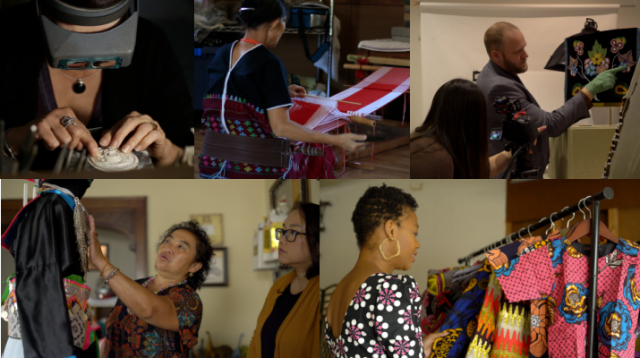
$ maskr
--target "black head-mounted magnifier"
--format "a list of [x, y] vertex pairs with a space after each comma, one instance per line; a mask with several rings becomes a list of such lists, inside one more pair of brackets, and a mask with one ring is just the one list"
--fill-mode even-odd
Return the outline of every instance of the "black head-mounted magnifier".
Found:
[[[123, 67], [130, 65], [135, 46], [138, 18], [138, 0], [123, 0], [108, 8], [95, 9], [79, 7], [65, 3], [59, 0], [36, 0], [38, 14], [47, 46], [47, 58], [51, 67], [67, 70], [102, 69], [107, 69]], [[54, 18], [70, 24], [84, 26], [98, 26], [122, 19], [118, 25], [106, 31], [93, 33], [80, 33], [67, 30], [59, 26], [45, 15], [45, 11]]]

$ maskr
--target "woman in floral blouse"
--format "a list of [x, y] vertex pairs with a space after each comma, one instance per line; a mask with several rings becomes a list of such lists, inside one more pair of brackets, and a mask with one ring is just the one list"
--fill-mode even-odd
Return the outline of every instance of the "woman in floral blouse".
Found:
[[101, 271], [101, 275], [119, 298], [107, 321], [107, 339], [104, 357], [165, 357], [169, 358], [188, 357], [188, 351], [198, 343], [198, 333], [202, 318], [202, 303], [195, 290], [202, 286], [210, 267], [209, 263], [213, 255], [213, 249], [205, 231], [194, 222], [186, 222], [175, 225], [167, 230], [158, 246], [156, 261], [157, 276], [135, 281], [122, 274], [103, 256], [95, 229], [94, 218], [90, 217], [91, 236], [90, 257], [91, 263]]
[[392, 273], [396, 270], [409, 270], [421, 244], [417, 241], [418, 223], [415, 211], [418, 206], [414, 198], [400, 189], [384, 185], [380, 187], [370, 187], [359, 200], [353, 213], [352, 220], [360, 252], [359, 257], [354, 267], [342, 280], [333, 292], [327, 310], [325, 339], [328, 343], [335, 358], [372, 357], [422, 358], [431, 354], [431, 346], [436, 339], [446, 337], [449, 332], [437, 333], [423, 337], [419, 321], [421, 306], [418, 286], [412, 276]]

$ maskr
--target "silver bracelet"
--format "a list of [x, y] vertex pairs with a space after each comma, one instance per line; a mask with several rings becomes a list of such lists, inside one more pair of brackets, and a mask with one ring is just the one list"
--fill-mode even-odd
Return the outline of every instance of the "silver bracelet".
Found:
[[9, 155], [12, 159], [16, 159], [17, 160], [16, 156], [15, 156], [9, 146], [6, 142], [6, 138], [5, 140], [5, 154], [9, 153], [8, 154], [8, 157]]
[[5, 154], [9, 156], [13, 159], [17, 160], [16, 156], [14, 154], [8, 144], [6, 138], [6, 131], [5, 131], [3, 140], [5, 145], [3, 149], [4, 149]]
[[119, 271], [119, 268], [115, 268], [108, 276], [103, 283], [108, 284], [111, 279], [116, 275], [117, 271]]

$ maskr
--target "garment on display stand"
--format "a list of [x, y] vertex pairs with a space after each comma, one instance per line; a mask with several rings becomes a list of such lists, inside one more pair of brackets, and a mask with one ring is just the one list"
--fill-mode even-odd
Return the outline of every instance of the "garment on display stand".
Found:
[[[16, 273], [7, 280], [7, 287], [2, 298], [2, 317], [9, 322], [9, 338], [21, 341], [12, 343], [12, 349], [22, 346], [26, 357], [50, 357], [54, 358], [71, 357], [98, 357], [98, 344], [91, 326], [92, 310], [88, 303], [90, 288], [83, 284], [88, 262], [86, 227], [82, 222], [86, 213], [79, 200], [89, 185], [85, 180], [61, 180], [43, 184], [51, 186], [21, 209], [2, 236], [2, 246], [14, 256], [16, 264]], [[70, 183], [69, 188], [59, 187], [53, 183]]]
[[2, 358], [24, 358], [24, 352], [22, 344], [22, 340], [10, 337], [9, 337], [6, 345], [3, 351]]

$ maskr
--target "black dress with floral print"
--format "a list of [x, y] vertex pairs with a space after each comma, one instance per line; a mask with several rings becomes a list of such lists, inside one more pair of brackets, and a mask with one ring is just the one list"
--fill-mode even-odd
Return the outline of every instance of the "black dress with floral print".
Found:
[[412, 277], [407, 275], [393, 275], [382, 273], [377, 273], [367, 278], [355, 294], [346, 313], [340, 333], [336, 339], [325, 319], [326, 331], [325, 338], [331, 348], [335, 358], [369, 357], [374, 358], [390, 357], [405, 358], [420, 358], [424, 357], [421, 328], [419, 322], [421, 305], [418, 285]]

